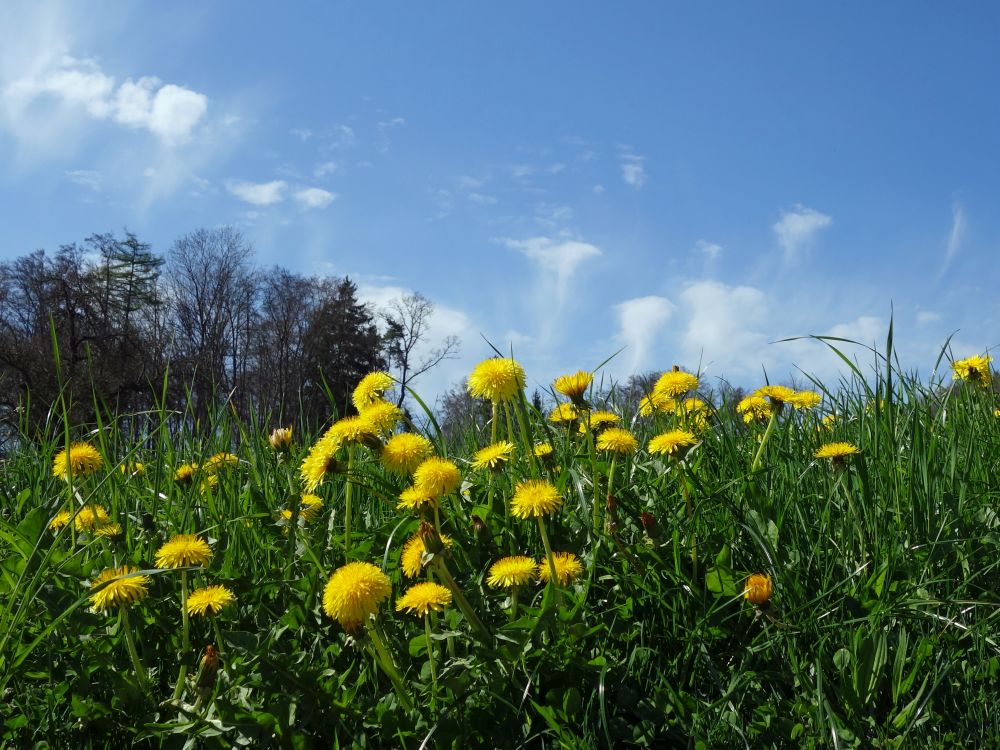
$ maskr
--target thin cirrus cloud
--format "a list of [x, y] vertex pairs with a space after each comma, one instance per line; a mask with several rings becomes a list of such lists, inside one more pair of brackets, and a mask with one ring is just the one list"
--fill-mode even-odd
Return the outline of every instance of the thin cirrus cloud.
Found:
[[960, 205], [954, 204], [952, 214], [952, 224], [949, 235], [942, 267], [938, 275], [939, 281], [949, 268], [960, 250], [964, 237], [966, 229], [966, 217], [963, 209]]
[[787, 262], [795, 262], [811, 244], [818, 233], [832, 224], [832, 218], [814, 209], [798, 204], [790, 210], [782, 210], [780, 218], [772, 227]]

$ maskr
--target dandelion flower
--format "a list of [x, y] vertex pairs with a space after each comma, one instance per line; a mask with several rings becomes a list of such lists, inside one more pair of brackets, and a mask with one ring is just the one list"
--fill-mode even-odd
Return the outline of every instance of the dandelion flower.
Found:
[[379, 401], [367, 407], [361, 412], [360, 417], [368, 422], [375, 433], [383, 434], [392, 432], [402, 418], [402, 411], [395, 405], [386, 401]]
[[814, 408], [820, 404], [822, 400], [821, 394], [810, 390], [796, 391], [793, 396], [788, 402], [796, 409], [809, 409]]
[[377, 371], [365, 375], [359, 382], [353, 392], [352, 401], [359, 413], [382, 399], [385, 392], [394, 386], [396, 381], [388, 373]]
[[72, 514], [68, 511], [60, 511], [49, 522], [48, 527], [51, 531], [55, 532], [64, 527], [69, 523]]
[[692, 446], [697, 442], [694, 434], [686, 430], [676, 429], [661, 434], [651, 439], [648, 445], [649, 453], [663, 455], [676, 455], [681, 456]]
[[332, 574], [325, 587], [323, 598], [323, 608], [327, 615], [338, 621], [345, 630], [356, 630], [365, 620], [376, 612], [379, 604], [391, 595], [391, 583], [389, 578], [376, 566], [366, 562], [351, 562], [338, 569]]
[[755, 422], [767, 421], [770, 417], [772, 413], [772, 409], [771, 402], [766, 398], [762, 396], [754, 396], [752, 395], [742, 399], [737, 405], [736, 410], [741, 416], [744, 422], [748, 424]]
[[214, 474], [220, 471], [234, 468], [238, 465], [239, 461], [238, 457], [233, 454], [226, 452], [220, 452], [215, 454], [205, 461], [203, 468], [207, 474]]
[[833, 428], [837, 418], [835, 413], [831, 413], [823, 416], [821, 420], [821, 424], [822, 428], [829, 430]]
[[[321, 513], [324, 504], [322, 499], [318, 495], [307, 493], [301, 495], [299, 511], [299, 518], [306, 522], [313, 521]], [[292, 516], [292, 511], [287, 508], [281, 511], [281, 516], [285, 521], [290, 521]]]
[[572, 374], [564, 375], [556, 378], [553, 384], [554, 389], [568, 398], [575, 404], [581, 404], [583, 400], [583, 396], [593, 381], [593, 374], [582, 370]]
[[380, 455], [381, 462], [385, 468], [392, 472], [403, 475], [412, 474], [421, 463], [433, 453], [433, 447], [430, 441], [422, 435], [411, 433], [403, 433], [392, 436], [384, 445]]
[[698, 388], [699, 382], [698, 377], [690, 373], [678, 370], [673, 370], [662, 374], [653, 387], [653, 393], [672, 398], [676, 398], [685, 394]]
[[337, 471], [338, 465], [335, 457], [341, 443], [334, 437], [323, 436], [311, 448], [308, 455], [303, 459], [300, 469], [300, 475], [306, 490], [311, 492], [315, 490], [324, 479], [327, 473]]
[[571, 423], [578, 419], [579, 414], [575, 406], [571, 403], [561, 403], [549, 413], [548, 420], [556, 424], [565, 423]]
[[776, 385], [767, 385], [757, 389], [752, 395], [769, 398], [773, 406], [779, 409], [786, 403], [794, 402], [796, 392], [792, 389], [784, 386]]
[[121, 463], [119, 466], [119, 472], [123, 475], [135, 477], [136, 476], [142, 476], [145, 472], [144, 464], [137, 462], [127, 463]]
[[452, 594], [450, 590], [435, 582], [422, 582], [412, 586], [397, 600], [396, 611], [408, 611], [414, 615], [422, 617], [430, 611], [440, 612], [452, 603]]
[[397, 509], [416, 511], [426, 504], [437, 508], [439, 496], [433, 494], [427, 489], [419, 485], [413, 485], [404, 489], [398, 497]]
[[65, 481], [69, 481], [70, 476], [81, 477], [93, 474], [103, 466], [103, 460], [100, 454], [94, 447], [87, 443], [78, 442], [70, 445], [69, 449], [64, 449], [57, 454], [53, 461], [53, 475]]
[[[416, 578], [422, 570], [424, 553], [427, 551], [425, 542], [419, 533], [415, 533], [404, 544], [400, 560], [401, 568], [404, 574], [410, 578]], [[446, 535], [441, 534], [440, 539], [444, 549], [451, 549], [454, 541]]]
[[991, 377], [990, 369], [989, 365], [992, 360], [990, 356], [975, 355], [970, 357], [952, 362], [953, 374], [953, 379], [960, 379], [985, 385], [989, 384]]
[[86, 532], [96, 529], [111, 523], [111, 520], [106, 509], [100, 505], [85, 505], [78, 510], [74, 519], [74, 525], [77, 531]]
[[156, 568], [167, 569], [206, 565], [210, 560], [213, 553], [207, 542], [192, 534], [177, 534], [159, 548], [155, 557]]
[[343, 417], [335, 422], [324, 435], [323, 438], [332, 438], [339, 443], [350, 444], [363, 443], [377, 438], [377, 430], [370, 420], [362, 415]]
[[524, 585], [538, 578], [538, 566], [534, 559], [526, 556], [509, 556], [501, 559], [492, 564], [489, 570], [487, 581], [488, 585], [494, 588], [510, 588]]
[[515, 448], [514, 444], [508, 441], [501, 441], [485, 447], [477, 451], [474, 455], [471, 464], [472, 468], [478, 470], [482, 469], [499, 470], [510, 460]]
[[202, 481], [199, 486], [199, 491], [203, 495], [217, 490], [219, 483], [219, 476], [216, 474], [208, 474]]
[[130, 605], [146, 596], [150, 580], [146, 575], [133, 575], [138, 572], [139, 568], [126, 565], [120, 568], [109, 568], [102, 571], [90, 584], [91, 589], [101, 588], [90, 596], [91, 605], [94, 611], [106, 611]]
[[549, 443], [541, 443], [535, 445], [533, 449], [534, 454], [536, 457], [544, 462], [550, 460], [554, 454], [554, 447]]
[[511, 511], [514, 516], [523, 519], [534, 517], [540, 517], [554, 513], [562, 505], [563, 500], [555, 486], [544, 480], [528, 480], [518, 484], [511, 502]]
[[496, 403], [507, 402], [513, 400], [525, 386], [525, 373], [523, 367], [512, 358], [491, 358], [480, 362], [469, 376], [467, 385], [469, 393], [474, 397], [486, 399]]
[[97, 537], [112, 539], [119, 537], [123, 534], [123, 530], [120, 524], [116, 522], [112, 522], [100, 526], [95, 529], [94, 534]]
[[[583, 572], [583, 567], [579, 559], [575, 554], [567, 552], [553, 552], [553, 560], [556, 570], [557, 582], [564, 587], [577, 578]], [[552, 575], [548, 565], [547, 559], [543, 559], [538, 564], [538, 571], [540, 580], [547, 583]]]
[[175, 481], [181, 484], [189, 484], [193, 479], [199, 465], [195, 463], [188, 463], [180, 466], [175, 470], [174, 477]]
[[638, 441], [628, 430], [615, 427], [604, 430], [597, 439], [595, 447], [599, 450], [606, 451], [618, 454], [630, 454], [635, 452], [638, 446]]
[[[616, 425], [621, 421], [620, 417], [612, 412], [606, 411], [593, 411], [589, 416], [588, 421], [591, 429], [595, 434], [608, 427]], [[581, 423], [579, 430], [581, 434], [585, 434], [586, 430], [586, 426]]]
[[196, 589], [189, 594], [187, 600], [187, 611], [189, 615], [218, 615], [221, 610], [235, 602], [236, 597], [230, 589], [223, 585], [211, 585]]
[[861, 452], [854, 444], [847, 442], [833, 442], [822, 445], [814, 454], [817, 459], [827, 458], [835, 460], [843, 460], [847, 457]]
[[757, 573], [748, 577], [744, 591], [744, 595], [745, 599], [755, 605], [763, 605], [771, 599], [773, 592], [773, 583], [771, 577], [767, 574]]
[[277, 428], [272, 431], [268, 437], [268, 441], [272, 449], [279, 452], [286, 452], [290, 447], [293, 436], [293, 429], [290, 427]]
[[461, 481], [461, 474], [457, 465], [450, 461], [436, 456], [432, 456], [423, 461], [414, 472], [414, 485], [433, 497], [437, 498], [454, 491], [459, 485]]

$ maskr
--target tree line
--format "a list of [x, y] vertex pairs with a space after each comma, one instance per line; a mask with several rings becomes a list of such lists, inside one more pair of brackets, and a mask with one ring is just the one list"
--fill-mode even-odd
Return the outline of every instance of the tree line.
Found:
[[[408, 294], [377, 311], [359, 301], [356, 284], [348, 278], [304, 276], [278, 266], [264, 270], [253, 265], [254, 248], [237, 229], [225, 228], [197, 230], [177, 239], [163, 257], [133, 235], [96, 234], [51, 253], [41, 250], [0, 264], [0, 423], [38, 428], [66, 409], [72, 424], [91, 423], [98, 413], [137, 414], [160, 407], [175, 410], [195, 420], [205, 420], [223, 404], [245, 419], [270, 418], [273, 423], [320, 424], [332, 414], [349, 413], [351, 390], [363, 375], [375, 369], [391, 369], [404, 385], [457, 352], [458, 338], [448, 337], [431, 347], [428, 326], [434, 305], [420, 294]], [[406, 390], [399, 388], [400, 406]]]

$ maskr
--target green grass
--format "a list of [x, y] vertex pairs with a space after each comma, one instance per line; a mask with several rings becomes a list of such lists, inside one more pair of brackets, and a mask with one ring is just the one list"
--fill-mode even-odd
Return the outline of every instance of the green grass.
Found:
[[[47, 437], [28, 442], [3, 464], [0, 583], [0, 685], [4, 700], [0, 738], [10, 746], [289, 747], [943, 747], [1000, 745], [1000, 546], [997, 469], [1000, 458], [1000, 421], [993, 391], [943, 382], [924, 384], [878, 357], [873, 375], [858, 372], [825, 393], [819, 410], [782, 410], [752, 471], [765, 425], [743, 425], [728, 404], [716, 404], [699, 444], [681, 462], [647, 453], [648, 439], [677, 425], [677, 415], [634, 416], [611, 402], [640, 441], [637, 454], [616, 461], [608, 508], [609, 458], [592, 450], [586, 437], [551, 424], [524, 402], [497, 419], [497, 435], [518, 445], [516, 459], [497, 475], [471, 471], [467, 459], [491, 437], [469, 431], [448, 446], [433, 425], [427, 437], [463, 469], [463, 487], [441, 503], [441, 528], [455, 543], [442, 558], [489, 634], [477, 633], [458, 605], [431, 619], [437, 688], [431, 678], [423, 621], [394, 612], [394, 603], [410, 583], [400, 573], [399, 552], [420, 521], [394, 507], [405, 480], [384, 471], [372, 450], [357, 447], [351, 466], [353, 533], [350, 558], [382, 567], [392, 580], [393, 596], [379, 607], [376, 625], [402, 681], [396, 689], [363, 630], [350, 635], [322, 611], [323, 589], [332, 571], [344, 564], [345, 475], [330, 476], [320, 487], [324, 514], [290, 533], [277, 516], [298, 489], [298, 467], [314, 436], [297, 435], [290, 457], [270, 449], [264, 424], [244, 424], [222, 408], [206, 428], [168, 410], [126, 419], [108, 414], [88, 431], [53, 420]], [[508, 595], [485, 585], [488, 566], [501, 554], [545, 555], [537, 524], [506, 516], [505, 507], [518, 481], [540, 475], [554, 481], [566, 502], [546, 523], [553, 548], [578, 554], [585, 572], [568, 587], [526, 586], [512, 620]], [[209, 566], [187, 572], [192, 586], [225, 583], [238, 601], [214, 621], [192, 617], [189, 650], [182, 650], [179, 572], [152, 569], [156, 551], [173, 533], [200, 533], [215, 551]], [[149, 595], [127, 610], [147, 686], [131, 660], [120, 614], [91, 612], [89, 583], [104, 567], [134, 564], [150, 576]], [[58, 511], [80, 502], [100, 503], [124, 530], [116, 541], [46, 527]], [[104, 469], [69, 486], [51, 475], [53, 457], [73, 439], [88, 440], [104, 456]], [[173, 481], [174, 469], [231, 450], [241, 461], [211, 492]], [[821, 443], [848, 440], [862, 451], [844, 470], [812, 456]], [[775, 583], [770, 605], [758, 609], [742, 597], [745, 578], [766, 571]], [[222, 654], [217, 679], [195, 684], [204, 647], [212, 643]], [[525, 446], [550, 438], [556, 451], [551, 468], [538, 464]], [[142, 476], [123, 474], [116, 467], [132, 460], [145, 464]], [[190, 676], [172, 701], [182, 663]], [[821, 415], [837, 414], [832, 430], [819, 427]]]

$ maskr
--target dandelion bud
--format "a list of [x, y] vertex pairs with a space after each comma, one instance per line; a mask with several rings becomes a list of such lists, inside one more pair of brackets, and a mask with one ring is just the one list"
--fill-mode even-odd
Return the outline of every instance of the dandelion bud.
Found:
[[440, 536], [434, 526], [426, 522], [422, 522], [418, 530], [418, 534], [423, 542], [426, 552], [430, 554], [438, 554], [445, 548]]
[[472, 517], [472, 524], [474, 532], [477, 536], [481, 536], [487, 531], [487, 527], [484, 520], [477, 515], [473, 514]]
[[280, 453], [284, 453], [289, 451], [292, 439], [292, 427], [286, 427], [284, 428], [278, 428], [272, 431], [268, 439], [270, 445], [272, 449]]
[[651, 539], [657, 539], [662, 535], [662, 531], [655, 516], [653, 514], [646, 512], [642, 512], [640, 516], [640, 520], [644, 530]]
[[766, 605], [770, 600], [773, 593], [773, 583], [769, 575], [761, 573], [750, 575], [745, 585], [744, 596], [746, 600], [758, 606]]

